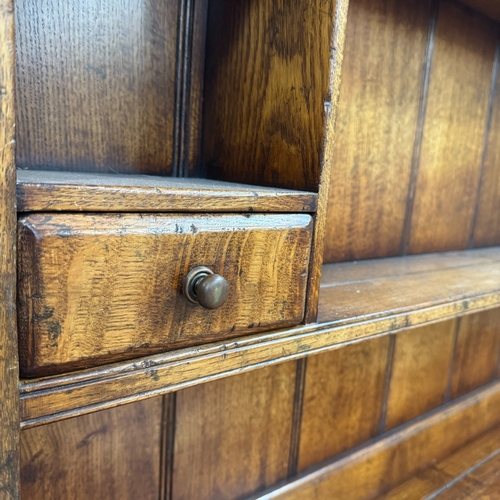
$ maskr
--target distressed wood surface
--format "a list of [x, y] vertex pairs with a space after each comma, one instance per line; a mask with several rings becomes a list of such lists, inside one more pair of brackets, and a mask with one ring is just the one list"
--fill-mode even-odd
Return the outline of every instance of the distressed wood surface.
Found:
[[[27, 427], [148, 397], [154, 394], [162, 394], [207, 381], [328, 350], [343, 347], [348, 343], [376, 335], [385, 335], [430, 323], [500, 306], [500, 283], [495, 282], [494, 272], [498, 272], [498, 250], [488, 249], [490, 258], [486, 259], [483, 250], [464, 251], [464, 255], [478, 255], [478, 261], [468, 260], [468, 265], [457, 268], [462, 272], [469, 268], [469, 275], [456, 276], [452, 269], [441, 271], [423, 272], [420, 282], [429, 284], [427, 288], [414, 281], [408, 286], [404, 286], [410, 277], [413, 281], [419, 273], [399, 276], [399, 283], [396, 275], [387, 286], [399, 291], [392, 295], [392, 301], [384, 301], [385, 310], [380, 308], [374, 314], [369, 301], [364, 304], [370, 309], [366, 315], [361, 310], [353, 311], [352, 303], [363, 293], [364, 288], [373, 289], [374, 279], [344, 284], [346, 294], [351, 293], [344, 303], [339, 299], [335, 314], [339, 313], [340, 319], [335, 319], [330, 301], [321, 299], [319, 313], [329, 320], [316, 325], [302, 326], [189, 348], [98, 368], [81, 371], [75, 374], [20, 381], [22, 426]], [[416, 264], [421, 259], [429, 265], [428, 256], [414, 256], [391, 259], [395, 270], [402, 267], [400, 259]], [[401, 290], [414, 291], [412, 303], [407, 296], [402, 304], [399, 295]], [[344, 297], [340, 285], [337, 297]], [[346, 272], [346, 264], [338, 264]], [[451, 285], [445, 281], [452, 279]]]
[[65, 172], [18, 170], [17, 187], [18, 211], [23, 212], [63, 211], [68, 212], [212, 212], [316, 212], [317, 194], [313, 193], [273, 188], [269, 188], [202, 179], [135, 175], [97, 174]]
[[308, 358], [304, 391], [304, 399], [300, 431], [300, 443], [298, 465], [299, 472], [307, 468], [376, 436], [378, 432], [379, 420], [384, 397], [384, 381], [389, 341], [390, 337], [386, 336]]
[[13, 2], [8, 0], [0, 0], [0, 181], [0, 401], [0, 500], [19, 500], [19, 402], [18, 381], [19, 377], [16, 317], [16, 254], [15, 250], [16, 220], [15, 180], [14, 91], [14, 19]]
[[265, 488], [286, 477], [287, 473], [294, 397], [296, 362], [286, 363], [179, 391], [176, 396], [176, 430], [173, 462], [174, 466], [172, 493], [172, 500], [233, 500]]
[[[17, 85], [19, 105], [17, 111], [18, 167], [38, 169], [183, 175], [186, 171], [186, 163], [198, 161], [200, 118], [197, 109], [202, 98], [202, 83], [193, 81], [203, 76], [195, 68], [203, 63], [205, 16], [192, 13], [194, 2], [189, 2], [188, 14], [176, 0], [163, 2], [130, 0], [91, 2], [82, 5], [74, 1], [43, 0], [35, 3], [25, 0], [16, 2]], [[197, 11], [203, 11], [206, 7], [203, 2], [196, 2]], [[196, 23], [190, 23], [194, 15]]]
[[100, 500], [158, 500], [160, 468], [160, 445], [162, 401], [161, 397], [136, 403], [25, 431], [21, 432], [21, 497], [26, 500], [58, 500], [62, 499], [85, 500], [91, 499]]
[[467, 247], [473, 222], [481, 168], [483, 146], [498, 28], [494, 23], [456, 3], [443, 0], [440, 4], [437, 23], [426, 113], [411, 224], [406, 249], [409, 253], [419, 253], [462, 249]]
[[[177, 347], [202, 343], [300, 323], [303, 319], [312, 221], [309, 215], [190, 216], [33, 214], [19, 221], [19, 328], [21, 373], [25, 376], [55, 373], [167, 350]], [[219, 309], [210, 311], [189, 302], [182, 294], [183, 279], [190, 269], [201, 264], [226, 278], [230, 288], [229, 300]]]
[[451, 320], [400, 333], [396, 336], [389, 388], [385, 429], [391, 429], [441, 405], [446, 401], [452, 363], [456, 326], [456, 320]]
[[332, 170], [324, 254], [326, 262], [331, 262], [398, 255], [400, 251], [420, 99], [430, 8], [430, 1], [362, 0], [351, 2], [348, 17], [338, 119], [332, 155]]
[[458, 400], [437, 411], [413, 423], [408, 424], [361, 447], [344, 457], [332, 462], [327, 462], [321, 467], [303, 474], [267, 492], [252, 496], [247, 500], [266, 500], [277, 499], [304, 500], [330, 498], [341, 498], [347, 500], [361, 500], [383, 494], [393, 487], [409, 479], [416, 473], [427, 465], [441, 460], [498, 424], [500, 408], [500, 384], [498, 382]]

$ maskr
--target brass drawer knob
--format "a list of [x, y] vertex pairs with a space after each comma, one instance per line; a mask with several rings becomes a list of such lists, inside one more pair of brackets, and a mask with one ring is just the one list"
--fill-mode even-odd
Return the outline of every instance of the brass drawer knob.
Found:
[[190, 302], [198, 304], [207, 309], [211, 310], [220, 308], [226, 301], [229, 295], [229, 284], [225, 278], [215, 273], [209, 268], [205, 266], [197, 266], [190, 270], [184, 278], [183, 287], [183, 292], [185, 296]]

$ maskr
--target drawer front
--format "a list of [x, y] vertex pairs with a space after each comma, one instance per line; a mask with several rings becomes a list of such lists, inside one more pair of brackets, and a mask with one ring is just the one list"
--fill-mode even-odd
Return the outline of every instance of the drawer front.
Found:
[[[303, 319], [313, 219], [308, 215], [183, 215], [57, 214], [33, 214], [20, 219], [18, 230], [18, 303], [21, 376], [47, 375], [168, 350], [300, 323]], [[216, 310], [209, 310], [187, 300], [183, 293], [183, 279], [195, 266], [205, 266], [225, 278], [230, 288], [226, 303]]]

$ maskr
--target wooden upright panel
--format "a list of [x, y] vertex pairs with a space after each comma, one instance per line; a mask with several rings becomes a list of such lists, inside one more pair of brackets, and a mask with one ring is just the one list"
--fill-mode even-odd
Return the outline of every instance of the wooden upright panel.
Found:
[[162, 398], [160, 397], [34, 428], [21, 433], [21, 491], [23, 500], [70, 500], [157, 500], [159, 495]]
[[178, 0], [92, 0], [81, 2], [74, 0], [20, 0], [16, 2], [17, 92], [18, 99], [17, 118], [18, 149], [17, 156], [19, 168], [29, 168], [85, 171], [169, 174], [172, 166], [176, 93], [176, 64], [179, 5]]
[[207, 63], [205, 76], [204, 123], [203, 148], [209, 176], [221, 179], [296, 189], [317, 191], [321, 167], [321, 155], [323, 144], [329, 95], [331, 45], [334, 29], [336, 0], [306, 0], [278, 1], [272, 0], [213, 0], [209, 7], [207, 43]]
[[384, 379], [389, 343], [388, 337], [364, 342], [308, 358], [307, 365], [301, 426], [298, 468], [302, 470], [374, 437], [377, 433], [383, 398]]
[[294, 396], [296, 362], [290, 362], [182, 390], [177, 395], [177, 411], [174, 453], [173, 500], [232, 500], [269, 486], [286, 477], [288, 464]]
[[386, 429], [390, 429], [422, 414], [442, 404], [445, 400], [448, 387], [456, 326], [456, 320], [442, 322], [401, 333], [396, 336], [396, 340], [387, 408]]
[[[479, 247], [496, 245], [500, 245], [500, 168], [497, 167], [500, 163], [500, 73], [497, 66], [497, 78], [495, 84], [495, 92], [492, 102], [492, 110], [491, 123], [487, 138], [485, 155], [480, 188], [477, 201], [477, 214], [473, 231], [472, 246]], [[497, 53], [497, 65], [500, 65], [500, 53]]]
[[495, 378], [499, 356], [500, 346], [500, 309], [492, 309], [492, 310], [465, 316], [459, 319], [459, 327], [454, 357], [451, 392], [451, 397], [457, 397], [473, 390], [489, 382]]
[[460, 5], [445, 0], [441, 2], [437, 25], [425, 123], [423, 132], [421, 152], [408, 246], [409, 253], [419, 253], [462, 249], [467, 247], [473, 222], [481, 165], [483, 145], [498, 27], [487, 18]]
[[397, 255], [400, 249], [419, 107], [431, 2], [419, 0], [404, 1], [394, 0], [353, 0], [349, 8], [338, 116], [334, 148], [324, 255], [327, 262]]
[[15, 251], [16, 229], [15, 171], [14, 156], [14, 21], [13, 2], [9, 0], [0, 0], [0, 7], [0, 500], [19, 500], [18, 480], [19, 476], [19, 405], [16, 312], [15, 302], [16, 290], [16, 255]]

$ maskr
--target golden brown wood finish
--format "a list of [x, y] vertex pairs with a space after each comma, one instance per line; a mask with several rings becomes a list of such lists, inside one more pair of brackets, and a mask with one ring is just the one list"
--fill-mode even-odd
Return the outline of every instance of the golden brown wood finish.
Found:
[[414, 204], [411, 219], [411, 230], [407, 249], [409, 253], [455, 250], [467, 247], [473, 221], [480, 172], [483, 142], [497, 35], [497, 26], [483, 16], [474, 13], [458, 4], [443, 0], [440, 5], [436, 34], [429, 91]]
[[415, 303], [431, 306], [449, 301], [452, 296], [465, 298], [482, 281], [493, 288], [498, 288], [500, 276], [498, 256], [479, 250], [477, 254], [468, 254], [477, 256], [478, 260], [473, 259], [468, 262], [459, 258], [447, 264], [443, 263], [443, 256], [432, 256], [394, 258], [383, 261], [373, 260], [360, 265], [366, 270], [368, 278], [364, 280], [360, 275], [358, 263], [329, 264], [325, 266], [325, 277], [321, 288], [319, 321], [323, 322], [353, 318], [368, 320], [390, 311], [394, 314], [408, 310]]
[[352, 0], [349, 10], [337, 130], [332, 158], [332, 168], [325, 247], [325, 261], [332, 262], [353, 259], [399, 255], [405, 215], [405, 208], [417, 122], [431, 1], [416, 0], [401, 2], [397, 0]]
[[377, 435], [383, 397], [385, 368], [387, 360], [389, 337], [386, 336], [308, 358], [304, 394], [300, 438], [298, 469], [302, 470], [365, 441]]
[[[420, 500], [434, 494], [440, 500], [447, 497], [455, 499], [470, 497], [465, 496], [482, 483], [476, 480], [478, 464], [487, 463], [489, 468], [495, 462], [500, 451], [500, 428], [497, 426], [492, 429], [437, 464], [432, 464], [427, 468], [419, 472], [409, 480], [393, 489], [388, 493], [376, 498], [387, 500]], [[443, 495], [439, 495], [439, 491], [443, 491]], [[452, 491], [455, 496], [451, 496]], [[462, 480], [458, 479], [463, 476]]]
[[[457, 268], [442, 266], [446, 255], [420, 256], [370, 261], [375, 269], [366, 271], [369, 276], [390, 276], [396, 269], [401, 275], [392, 277], [386, 288], [395, 287], [391, 300], [382, 297], [377, 313], [372, 310], [369, 301], [358, 301], [366, 288], [374, 290], [381, 285], [377, 278], [356, 283], [344, 283], [345, 289], [351, 293], [343, 305], [340, 299], [344, 296], [341, 290], [335, 296], [341, 307], [333, 309], [330, 301], [322, 301], [320, 312], [326, 323], [298, 327], [181, 350], [72, 374], [21, 383], [21, 411], [22, 425], [27, 427], [148, 397], [154, 394], [163, 394], [206, 381], [323, 351], [334, 349], [373, 335], [383, 335], [481, 310], [500, 306], [500, 284], [498, 280], [498, 248], [452, 253]], [[334, 276], [336, 268], [343, 273], [358, 273], [356, 264], [327, 265], [326, 276]], [[366, 311], [352, 308], [356, 300], [365, 305]], [[404, 282], [420, 275], [422, 280], [412, 281]], [[405, 269], [408, 275], [400, 273]], [[412, 302], [410, 291], [414, 292]]]
[[463, 251], [426, 254], [415, 256], [407, 256], [403, 258], [392, 258], [355, 261], [323, 266], [322, 281], [325, 287], [350, 283], [366, 281], [383, 278], [396, 277], [403, 279], [409, 275], [467, 267], [480, 267], [489, 263], [496, 262], [500, 257], [496, 248], [485, 248], [472, 251]]
[[[51, 374], [78, 367], [84, 367], [170, 349], [175, 347], [297, 324], [303, 320], [312, 221], [309, 215], [188, 216], [47, 214], [34, 214], [19, 220], [19, 327], [22, 375]], [[182, 282], [189, 270], [200, 265], [207, 266], [230, 282], [230, 296], [224, 306], [214, 312], [187, 301], [182, 294]]]
[[13, 2], [9, 0], [0, 0], [0, 7], [0, 500], [19, 500], [19, 395], [17, 386], [19, 374], [18, 365], [16, 315], [16, 262], [15, 243], [16, 227], [14, 122], [14, 21]]
[[273, 188], [269, 188], [201, 179], [193, 179], [137, 175], [115, 175], [66, 172], [26, 171], [18, 170], [17, 188], [18, 210], [22, 212], [64, 211], [71, 212], [215, 212], [315, 212], [318, 194], [314, 193]]
[[263, 494], [252, 497], [261, 500], [279, 499], [302, 500], [336, 498], [348, 500], [359, 500], [374, 497], [407, 480], [428, 464], [442, 459], [498, 424], [500, 408], [500, 382], [466, 396], [414, 423], [407, 424], [396, 432], [392, 432], [340, 459], [326, 464], [322, 467]]
[[330, 96], [331, 69], [332, 43], [336, 21], [336, 1], [311, 0], [295, 0], [291, 3], [278, 3], [272, 0], [251, 1], [214, 0], [209, 6], [205, 77], [203, 155], [209, 175], [214, 178], [294, 189], [317, 191], [320, 178], [321, 163], [328, 109], [335, 94]]
[[493, 83], [493, 89], [491, 117], [491, 122], [485, 142], [485, 154], [480, 186], [478, 193], [476, 218], [471, 241], [472, 246], [478, 247], [496, 245], [500, 240], [500, 171], [498, 167], [500, 160], [500, 75], [497, 68], [500, 63], [500, 52], [497, 48], [496, 68], [496, 74], [492, 75], [497, 78]]
[[397, 334], [396, 338], [387, 406], [386, 429], [391, 429], [428, 411], [442, 404], [445, 400], [448, 385], [452, 359], [456, 327], [456, 319]]
[[160, 435], [162, 397], [161, 397], [93, 414], [24, 431], [21, 435], [21, 486], [22, 498], [26, 500], [59, 500], [63, 499], [82, 500], [116, 500], [131, 499], [157, 500], [159, 493]]
[[451, 397], [457, 397], [473, 390], [493, 380], [496, 375], [500, 349], [500, 309], [493, 310], [466, 316], [459, 319], [459, 327], [454, 356], [451, 392]]
[[308, 291], [306, 299], [306, 311], [305, 322], [309, 323], [317, 321], [319, 293], [323, 260], [323, 249], [326, 230], [326, 219], [328, 204], [328, 193], [330, 185], [330, 179], [333, 162], [333, 152], [335, 136], [335, 128], [340, 87], [346, 23], [349, 0], [335, 0], [335, 19], [333, 33], [333, 39], [331, 44], [329, 98], [325, 105], [326, 116], [326, 124], [324, 146], [321, 161], [323, 165], [320, 176], [318, 199], [318, 205], [315, 219], [313, 240], [310, 264]]
[[[500, 497], [500, 450], [498, 449], [489, 456], [485, 458], [484, 463], [479, 463], [472, 467], [470, 472], [463, 478], [459, 481], [446, 487], [443, 492], [435, 498], [439, 500], [460, 500], [464, 499], [475, 500], [493, 500]], [[498, 448], [499, 443], [497, 437], [496, 444]]]
[[296, 363], [291, 362], [187, 389], [177, 394], [177, 414], [174, 460], [174, 476], [172, 500], [221, 500], [238, 498], [269, 486], [286, 477], [290, 444], [292, 409], [294, 396]]
[[[39, 169], [163, 174], [182, 173], [183, 163], [197, 159], [195, 152], [181, 151], [191, 141], [191, 148], [197, 148], [197, 100], [201, 99], [201, 82], [191, 86], [190, 94], [185, 95], [185, 87], [189, 88], [190, 69], [183, 66], [184, 61], [193, 61], [193, 68], [201, 63], [196, 59], [203, 57], [204, 40], [195, 33], [204, 30], [204, 16], [197, 16], [193, 32], [185, 26], [187, 19], [179, 10], [179, 2], [172, 0], [166, 2], [129, 0], [88, 1], [83, 6], [74, 1], [44, 0], [35, 3], [22, 0], [16, 2], [17, 25], [18, 137], [18, 167]], [[187, 43], [180, 44], [178, 38], [196, 41], [191, 54]], [[189, 123], [191, 111], [190, 98], [196, 103], [192, 106], [193, 124]], [[203, 11], [205, 2], [196, 2], [197, 8]], [[186, 137], [186, 132], [191, 126], [193, 138]], [[200, 77], [198, 70], [192, 75]]]

